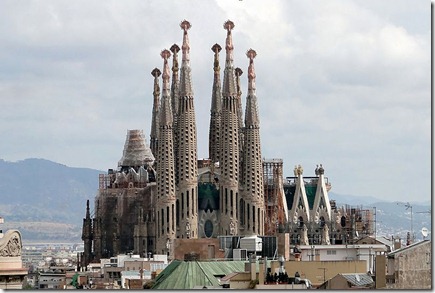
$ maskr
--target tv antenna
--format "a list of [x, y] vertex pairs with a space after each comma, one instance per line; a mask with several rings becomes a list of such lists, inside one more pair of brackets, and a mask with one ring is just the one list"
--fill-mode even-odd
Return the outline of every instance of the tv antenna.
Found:
[[425, 240], [425, 239], [428, 235], [429, 234], [429, 230], [425, 227], [424, 226], [421, 230], [422, 236], [423, 236], [423, 240]]

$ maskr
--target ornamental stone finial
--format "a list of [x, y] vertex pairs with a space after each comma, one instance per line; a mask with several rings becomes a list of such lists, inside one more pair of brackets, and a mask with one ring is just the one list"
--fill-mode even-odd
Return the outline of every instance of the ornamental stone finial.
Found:
[[170, 48], [170, 50], [173, 54], [173, 62], [172, 71], [174, 72], [178, 72], [179, 69], [178, 64], [178, 60], [177, 55], [180, 50], [180, 48], [177, 44], [173, 44]]
[[[161, 52], [161, 56], [164, 60], [163, 76], [162, 74], [164, 89], [168, 89], [169, 87], [169, 82], [170, 74], [168, 62], [168, 59], [171, 55], [170, 51], [166, 49], [165, 49]], [[165, 87], [166, 86], [168, 87]]]
[[320, 166], [318, 169], [318, 171], [319, 175], [323, 175], [324, 173], [324, 169], [321, 163]]
[[161, 75], [161, 71], [157, 68], [154, 68], [151, 73], [152, 76], [155, 77], [159, 77]]
[[255, 71], [253, 60], [256, 56], [257, 54], [255, 50], [251, 49], [249, 49], [246, 54], [250, 61], [250, 63], [248, 69], [248, 90], [253, 91], [255, 90], [255, 80], [256, 76]]
[[157, 68], [154, 68], [151, 73], [154, 78], [154, 91], [153, 93], [154, 97], [158, 97], [160, 94], [160, 90], [158, 81], [158, 77], [161, 75], [161, 71]]
[[[241, 91], [240, 80], [240, 76], [242, 76], [243, 72], [241, 68], [237, 67], [235, 70], [236, 79], [237, 93], [239, 98], [239, 102], [240, 102], [240, 98], [242, 93]], [[239, 119], [239, 121], [242, 122], [241, 119], [241, 113]], [[240, 112], [241, 110], [241, 104], [240, 106]]]
[[214, 59], [214, 71], [215, 73], [219, 73], [220, 69], [219, 62], [219, 55], [218, 55], [221, 50], [222, 49], [220, 45], [216, 43], [216, 44], [213, 45], [211, 49], [215, 54]]
[[229, 20], [227, 20], [224, 24], [223, 28], [227, 30], [226, 47], [226, 52], [227, 56], [226, 57], [226, 61], [233, 61], [233, 51], [234, 47], [232, 42], [231, 31], [235, 26], [233, 22]]
[[180, 26], [184, 32], [183, 36], [182, 53], [182, 60], [185, 61], [189, 61], [189, 55], [190, 47], [189, 42], [188, 35], [187, 31], [191, 28], [191, 25], [189, 21], [185, 20], [183, 20], [180, 25]]

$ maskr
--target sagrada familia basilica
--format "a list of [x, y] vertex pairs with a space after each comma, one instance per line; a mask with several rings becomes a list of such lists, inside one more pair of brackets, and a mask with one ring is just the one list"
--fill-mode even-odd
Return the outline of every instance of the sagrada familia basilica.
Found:
[[[180, 24], [183, 34], [181, 49], [175, 44], [160, 53], [163, 63], [161, 70], [156, 68], [151, 72], [154, 82], [152, 118], [149, 147], [142, 130], [128, 130], [122, 157], [118, 163], [118, 167], [100, 175], [99, 186], [92, 214], [87, 201], [82, 237], [85, 246], [82, 262], [85, 264], [122, 253], [133, 253], [145, 256], [150, 253], [165, 254], [172, 258], [174, 251], [174, 240], [181, 239], [215, 238], [222, 236], [276, 235], [280, 233], [288, 233], [291, 244], [344, 244], [353, 240], [357, 232], [372, 234], [369, 217], [360, 210], [336, 207], [335, 202], [329, 199], [328, 192], [331, 186], [321, 164], [316, 167], [314, 177], [303, 177], [303, 166], [295, 166], [292, 177], [284, 177], [282, 159], [263, 159], [261, 149], [259, 108], [257, 103], [254, 61], [257, 53], [252, 48], [247, 51], [247, 72], [248, 86], [244, 114], [242, 107], [240, 81], [243, 71], [234, 67], [232, 31], [236, 25], [228, 19], [223, 26], [226, 32], [225, 47], [225, 60], [222, 81], [219, 55], [222, 49], [218, 43], [211, 46], [214, 57], [209, 136], [209, 159], [197, 160], [197, 133], [195, 115], [195, 104], [190, 59], [189, 31], [191, 24], [185, 20]], [[181, 66], [178, 60], [181, 54]], [[168, 65], [172, 59], [172, 68]]]

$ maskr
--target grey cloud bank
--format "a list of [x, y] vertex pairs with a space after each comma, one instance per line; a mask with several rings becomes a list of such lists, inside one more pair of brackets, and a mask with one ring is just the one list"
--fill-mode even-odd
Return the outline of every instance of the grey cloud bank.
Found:
[[[242, 68], [242, 103], [246, 103], [248, 59], [245, 54], [250, 47], [258, 52], [255, 63], [263, 156], [267, 158], [284, 158], [285, 176], [291, 176], [294, 164], [303, 164], [307, 176], [313, 175], [316, 164], [322, 163], [336, 193], [373, 196], [385, 200], [429, 200], [431, 195], [431, 102], [430, 1], [276, 1], [232, 0], [212, 1], [116, 1], [0, 1], [0, 132], [2, 139], [0, 146], [0, 158], [11, 161], [34, 157], [46, 158], [69, 166], [86, 167], [103, 170], [114, 168], [121, 157], [127, 129], [143, 129], [149, 142], [152, 107], [153, 68], [162, 66], [160, 51], [182, 41], [182, 32], [178, 25], [184, 18], [190, 21], [191, 62], [198, 128], [198, 157], [208, 157], [208, 132], [213, 73], [213, 53], [210, 48], [216, 43], [223, 45], [225, 40], [224, 20], [234, 20], [235, 65]], [[221, 68], [224, 56], [221, 52]]]

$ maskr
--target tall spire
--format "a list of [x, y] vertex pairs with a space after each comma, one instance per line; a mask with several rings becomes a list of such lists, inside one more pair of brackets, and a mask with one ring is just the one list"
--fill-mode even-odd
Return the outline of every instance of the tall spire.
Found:
[[173, 58], [172, 73], [171, 96], [172, 107], [174, 123], [174, 127], [176, 124], [176, 120], [178, 108], [179, 88], [179, 70], [178, 57], [178, 53], [180, 50], [179, 46], [177, 44], [173, 44], [170, 49], [172, 53]]
[[256, 96], [255, 79], [256, 77], [254, 65], [254, 61], [253, 61], [256, 56], [256, 52], [252, 49], [249, 49], [246, 54], [250, 61], [248, 69], [248, 94], [246, 110], [245, 119], [245, 123], [246, 127], [251, 126], [255, 127], [259, 127], [259, 120], [257, 100]]
[[154, 95], [153, 105], [152, 120], [150, 138], [150, 145], [151, 151], [155, 156], [157, 155], [158, 141], [158, 133], [159, 125], [158, 127], [159, 111], [159, 99], [160, 91], [158, 78], [161, 74], [160, 70], [158, 68], [154, 68], [151, 73], [154, 78], [154, 84], [153, 97]]
[[162, 77], [163, 82], [162, 85], [162, 103], [160, 108], [159, 119], [159, 124], [164, 123], [164, 125], [172, 125], [173, 121], [173, 114], [171, 105], [170, 94], [169, 79], [170, 81], [170, 72], [168, 64], [168, 59], [171, 55], [170, 51], [165, 49], [161, 53], [161, 55], [164, 60], [164, 65]]
[[241, 68], [237, 67], [235, 70], [236, 82], [237, 93], [238, 101], [238, 110], [239, 128], [242, 129], [243, 127], [243, 114], [241, 98], [242, 93], [241, 89], [240, 80], [241, 75], [242, 77], [243, 72]]
[[[243, 162], [244, 158], [243, 156], [244, 144], [244, 134], [243, 113], [241, 97], [242, 92], [241, 89], [240, 78], [243, 73], [242, 69], [238, 67], [235, 70], [236, 81], [237, 95], [238, 102], [237, 103], [238, 124], [239, 128], [238, 130], [239, 132], [239, 138], [240, 166], [239, 175], [244, 174], [244, 166]], [[239, 180], [240, 180], [243, 185], [243, 176], [240, 176]]]
[[226, 59], [227, 65], [228, 67], [230, 63], [232, 65], [234, 59], [233, 58], [233, 53], [234, 47], [233, 45], [231, 32], [234, 28], [235, 26], [233, 22], [229, 20], [227, 20], [224, 24], [224, 29], [228, 30], [227, 31], [226, 46]]
[[86, 215], [84, 219], [83, 220], [82, 235], [82, 239], [84, 242], [84, 248], [83, 259], [84, 257], [83, 263], [84, 265], [88, 265], [91, 261], [92, 259], [91, 254], [92, 256], [92, 242], [93, 238], [92, 231], [92, 221], [90, 215], [89, 200], [87, 200], [86, 209]]
[[198, 174], [197, 163], [197, 133], [195, 117], [194, 100], [192, 86], [191, 70], [189, 62], [189, 41], [187, 32], [191, 25], [186, 19], [179, 24], [183, 31], [182, 62], [180, 78], [179, 106], [177, 119], [178, 135], [177, 140], [178, 152], [177, 156], [176, 171], [177, 197], [179, 212], [176, 214], [180, 215], [179, 224], [177, 231], [177, 237], [184, 238], [198, 238], [198, 191], [197, 178]]
[[238, 103], [234, 68], [233, 63], [233, 45], [231, 35], [231, 31], [234, 27], [234, 23], [229, 20], [224, 23], [224, 29], [227, 30], [226, 47], [226, 62], [224, 72], [224, 76], [222, 96], [221, 129], [221, 139], [220, 162], [221, 176], [219, 181], [220, 185], [220, 234], [225, 235], [239, 233], [238, 209], [236, 208], [239, 204], [239, 129], [237, 107]]
[[[171, 93], [171, 101], [173, 117], [173, 129], [174, 151], [174, 157], [177, 158], [179, 150], [178, 149], [178, 143], [179, 130], [177, 120], [178, 116], [179, 104], [179, 89], [180, 85], [179, 80], [179, 73], [178, 52], [180, 51], [180, 47], [176, 44], [173, 44], [170, 49], [173, 54], [172, 76]], [[176, 172], [175, 177], [175, 182], [178, 183], [178, 172]], [[175, 169], [178, 170], [178, 160], [175, 160]]]
[[[176, 229], [175, 226], [175, 205], [176, 201], [175, 192], [175, 175], [173, 145], [173, 123], [169, 82], [170, 76], [170, 72], [168, 64], [168, 59], [171, 55], [170, 51], [165, 49], [161, 52], [161, 56], [164, 60], [163, 71], [162, 98], [159, 116], [159, 140], [161, 143], [158, 149], [157, 180], [157, 201], [156, 205], [157, 219], [156, 236], [157, 234], [157, 247], [174, 247], [170, 245], [175, 238]], [[173, 259], [173, 250], [169, 249], [157, 252], [159, 253], [169, 253], [169, 257]], [[169, 242], [169, 246], [165, 245]]]
[[223, 89], [222, 90], [224, 96], [236, 96], [237, 94], [235, 75], [233, 63], [233, 53], [234, 47], [233, 45], [231, 32], [235, 25], [232, 21], [228, 20], [224, 24], [224, 29], [227, 30], [226, 45], [225, 47], [226, 51], [226, 63], [224, 73]]
[[216, 43], [211, 49], [214, 53], [214, 76], [212, 93], [211, 112], [210, 122], [209, 137], [209, 158], [211, 159], [212, 163], [219, 162], [220, 158], [219, 154], [220, 146], [220, 132], [222, 100], [222, 95], [221, 88], [219, 58], [219, 53], [222, 49], [220, 45]]
[[245, 125], [244, 161], [243, 159], [245, 173], [244, 182], [245, 186], [244, 190], [245, 194], [244, 197], [246, 201], [251, 203], [252, 207], [252, 216], [250, 221], [248, 221], [248, 230], [253, 234], [264, 235], [264, 197], [263, 174], [263, 163], [262, 158], [257, 103], [257, 99], [255, 93], [252, 89], [252, 85], [255, 84], [255, 72], [253, 64], [253, 60], [257, 53], [251, 49], [246, 52], [250, 62], [248, 69], [248, 84], [249, 82], [248, 94], [246, 102]]
[[190, 48], [188, 35], [187, 31], [191, 28], [191, 24], [186, 20], [181, 22], [180, 27], [182, 28], [183, 32], [182, 56], [182, 64], [180, 76], [180, 96], [193, 96], [192, 83], [191, 79], [190, 58]]

